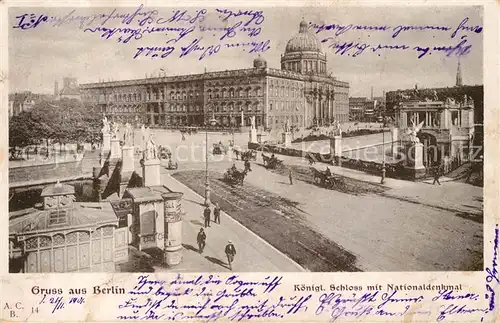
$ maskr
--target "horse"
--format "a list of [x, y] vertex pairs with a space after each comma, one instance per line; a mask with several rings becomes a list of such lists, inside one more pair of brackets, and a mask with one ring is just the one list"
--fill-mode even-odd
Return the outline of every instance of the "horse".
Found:
[[248, 170], [246, 169], [242, 170], [244, 171], [239, 171], [237, 170], [233, 172], [232, 176], [234, 180], [237, 184], [239, 183], [241, 187], [243, 184], [244, 178], [246, 177]]
[[312, 165], [316, 163], [315, 159], [308, 153], [305, 157], [305, 158], [309, 163], [309, 165]]
[[263, 153], [262, 154], [263, 163], [265, 166], [270, 162], [271, 158], [271, 157], [268, 156]]
[[242, 171], [238, 171], [240, 170], [230, 168], [225, 172], [224, 177], [225, 180], [233, 184], [238, 184], [243, 185], [243, 181], [248, 172], [246, 168]]

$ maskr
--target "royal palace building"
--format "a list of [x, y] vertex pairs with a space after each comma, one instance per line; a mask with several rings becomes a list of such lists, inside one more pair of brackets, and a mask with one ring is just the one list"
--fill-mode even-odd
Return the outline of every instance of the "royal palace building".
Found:
[[82, 99], [92, 104], [98, 112], [104, 113], [121, 122], [144, 123], [151, 126], [166, 127], [183, 125], [188, 126], [202, 125], [213, 115], [222, 126], [250, 126], [250, 117], [255, 117], [256, 126], [268, 128], [282, 128], [288, 118], [290, 125], [305, 127], [313, 125], [325, 125], [334, 121], [347, 122], [349, 118], [349, 84], [338, 80], [327, 72], [327, 59], [321, 48], [321, 43], [308, 29], [307, 23], [302, 21], [297, 35], [288, 41], [285, 51], [281, 56], [281, 69], [268, 68], [265, 60], [259, 56], [253, 62], [253, 68], [185, 75], [160, 77], [121, 81], [93, 83], [80, 85]]

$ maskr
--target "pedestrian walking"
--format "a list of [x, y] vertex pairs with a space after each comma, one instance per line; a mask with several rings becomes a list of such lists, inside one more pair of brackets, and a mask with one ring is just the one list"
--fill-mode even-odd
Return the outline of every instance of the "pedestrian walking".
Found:
[[232, 264], [234, 260], [234, 256], [236, 255], [236, 251], [234, 246], [231, 241], [230, 239], [228, 242], [228, 243], [225, 248], [225, 252], [228, 260], [228, 264], [231, 271], [232, 269]]
[[250, 171], [251, 171], [251, 165], [249, 159], [246, 159], [244, 163], [245, 169], [245, 170]]
[[200, 228], [200, 230], [197, 236], [198, 249], [200, 254], [203, 253], [204, 248], [206, 244], [206, 233], [205, 233], [203, 228]]
[[220, 224], [220, 214], [221, 208], [220, 210], [219, 204], [220, 203], [216, 202], [216, 205], [214, 209], [214, 222]]
[[292, 172], [290, 168], [289, 171], [289, 177], [290, 185], [293, 185], [293, 181]]
[[440, 174], [441, 176], [440, 166], [435, 166], [434, 173], [434, 178], [433, 185], [435, 185], [436, 181], [440, 186], [441, 184], [439, 180]]
[[210, 227], [210, 219], [211, 211], [209, 205], [206, 205], [206, 207], [204, 211], [204, 224], [205, 228], [208, 227]]

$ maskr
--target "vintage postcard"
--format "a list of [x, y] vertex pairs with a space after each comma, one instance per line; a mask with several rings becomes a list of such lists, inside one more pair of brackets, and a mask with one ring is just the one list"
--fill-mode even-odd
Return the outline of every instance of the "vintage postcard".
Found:
[[108, 322], [130, 321], [241, 322], [495, 322], [500, 304], [498, 187], [499, 137], [499, 3], [487, 0], [463, 2], [419, 1], [415, 3], [363, 1], [351, 3], [329, 1], [177, 2], [21, 2], [1, 2], [1, 143], [3, 210], [0, 244], [2, 322], [69, 321]]

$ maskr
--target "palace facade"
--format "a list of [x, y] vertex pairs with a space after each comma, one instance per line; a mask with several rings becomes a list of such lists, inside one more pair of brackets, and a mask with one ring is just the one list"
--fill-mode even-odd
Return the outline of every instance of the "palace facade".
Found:
[[281, 69], [268, 68], [265, 60], [259, 56], [253, 62], [253, 68], [186, 75], [160, 77], [111, 82], [104, 82], [80, 85], [83, 100], [92, 104], [98, 112], [104, 113], [121, 122], [141, 123], [153, 126], [165, 127], [181, 125], [191, 126], [202, 125], [210, 118], [215, 117], [221, 126], [250, 126], [250, 117], [255, 117], [256, 126], [268, 128], [282, 128], [288, 118], [290, 125], [305, 127], [313, 125], [326, 125], [334, 121], [349, 122], [349, 83], [338, 80], [327, 73], [327, 59], [321, 48], [321, 44], [315, 36], [308, 32], [308, 24], [302, 20], [299, 29], [299, 33], [289, 40], [284, 53], [281, 57]]

